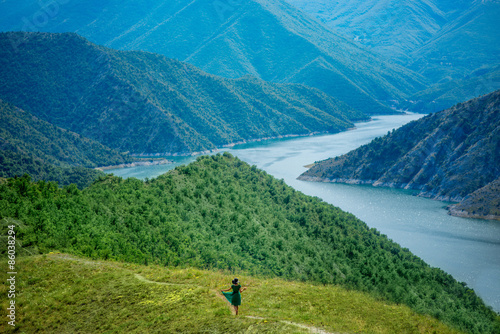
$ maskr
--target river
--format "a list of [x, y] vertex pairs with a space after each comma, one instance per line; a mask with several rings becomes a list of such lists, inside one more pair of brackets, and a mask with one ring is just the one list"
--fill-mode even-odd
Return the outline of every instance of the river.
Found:
[[[306, 194], [318, 197], [344, 210], [352, 213], [365, 222], [423, 259], [432, 266], [441, 268], [469, 286], [489, 305], [496, 311], [500, 313], [500, 222], [453, 217], [448, 215], [445, 209], [448, 203], [413, 196], [411, 191], [380, 188], [368, 186], [321, 183], [300, 181], [296, 179], [306, 169], [305, 165], [342, 154], [369, 142], [374, 138], [422, 116], [411, 114], [394, 116], [379, 116], [368, 122], [355, 124], [357, 129], [337, 134], [264, 141], [240, 145], [225, 150], [245, 161], [260, 168]], [[167, 157], [174, 160], [174, 164], [157, 166], [144, 166], [105, 171], [123, 177], [152, 178], [162, 174], [179, 165], [193, 161], [195, 157]]]

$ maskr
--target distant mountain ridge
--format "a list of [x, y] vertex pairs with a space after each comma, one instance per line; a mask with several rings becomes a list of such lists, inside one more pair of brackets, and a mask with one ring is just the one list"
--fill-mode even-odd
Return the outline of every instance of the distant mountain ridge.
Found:
[[420, 112], [433, 112], [448, 108], [457, 103], [500, 89], [500, 74], [496, 69], [500, 64], [500, 19], [500, 3], [496, 1], [478, 1], [474, 0], [454, 1], [430, 0], [405, 1], [387, 0], [340, 0], [336, 1], [318, 0], [286, 0], [291, 4], [320, 21], [333, 30], [340, 32], [360, 44], [420, 74], [439, 87], [429, 86], [428, 90], [434, 91], [449, 87], [454, 92], [444, 92], [436, 99], [424, 92], [415, 92], [408, 100], [412, 102], [401, 105], [402, 110], [406, 108]]
[[[165, 154], [188, 153], [208, 150], [241, 141], [290, 135], [306, 135], [319, 132], [336, 132], [345, 130], [353, 126], [352, 121], [366, 119], [368, 117], [318, 90], [299, 85], [267, 83], [251, 77], [246, 77], [236, 80], [220, 78], [203, 72], [190, 65], [151, 53], [117, 51], [95, 45], [75, 34], [23, 33], [0, 33], [0, 97], [48, 122], [90, 138], [119, 151], [146, 154], [160, 153]], [[14, 49], [12, 40], [19, 42]]]
[[444, 11], [437, 6], [436, 1], [423, 0], [417, 1], [374, 0], [356, 1], [339, 0], [335, 1], [321, 0], [286, 0], [286, 1], [319, 20], [327, 26], [342, 33], [361, 44], [369, 47], [382, 54], [395, 58], [406, 58], [407, 54], [429, 39], [439, 31], [448, 20]]
[[426, 89], [415, 94], [407, 101], [401, 105], [402, 109], [410, 109], [416, 112], [435, 112], [446, 109], [460, 101], [466, 101], [494, 91], [500, 89], [500, 65], [495, 67], [477, 71], [462, 79], [449, 81], [441, 84], [433, 85]]
[[276, 0], [227, 1], [197, 0], [186, 2], [182, 0], [142, 2], [132, 1], [73, 1], [62, 4], [56, 14], [47, 17], [43, 24], [37, 24], [37, 15], [49, 9], [41, 6], [35, 0], [21, 0], [15, 4], [0, 2], [0, 31], [20, 30], [54, 32], [75, 32], [95, 43], [122, 50], [139, 50], [163, 54], [168, 57], [188, 62], [210, 73], [230, 78], [251, 75], [268, 81], [277, 82], [299, 83], [318, 88], [366, 114], [393, 113], [394, 101], [402, 101], [411, 94], [424, 88], [426, 83], [422, 77], [401, 66], [383, 61], [378, 57], [305, 15], [284, 1]]
[[286, 0], [286, 1], [319, 20], [332, 29], [340, 32], [375, 51], [391, 59], [399, 59], [406, 65], [428, 77], [443, 78], [454, 72], [453, 77], [461, 78], [486, 65], [498, 65], [500, 61], [498, 57], [500, 50], [500, 36], [497, 32], [500, 27], [500, 23], [497, 19], [500, 12], [500, 4], [496, 1], [481, 1], [467, 0], [456, 2], [437, 0], [427, 0], [407, 1], [385, 0], [352, 1], [340, 0], [333, 2], [325, 0]]
[[[368, 144], [337, 158], [329, 159], [318, 163], [299, 177], [303, 180], [333, 182], [359, 183], [418, 190], [422, 196], [459, 202], [477, 190], [497, 180], [500, 176], [500, 90], [492, 93], [457, 105], [441, 112], [429, 115], [419, 120], [410, 123], [384, 137], [378, 138]], [[486, 207], [495, 205], [493, 195]], [[487, 208], [482, 212], [490, 212]]]

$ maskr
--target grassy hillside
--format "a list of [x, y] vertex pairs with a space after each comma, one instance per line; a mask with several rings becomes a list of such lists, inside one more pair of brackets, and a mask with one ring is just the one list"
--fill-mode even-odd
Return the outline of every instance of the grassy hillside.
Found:
[[[272, 84], [248, 77], [235, 80], [225, 79], [207, 74], [190, 65], [158, 55], [144, 52], [121, 52], [95, 45], [74, 34], [16, 33], [1, 33], [0, 38], [0, 97], [48, 122], [97, 141], [111, 148], [134, 153], [186, 153], [203, 151], [239, 141], [287, 135], [300, 135], [318, 132], [337, 132], [353, 127], [353, 120], [367, 119], [366, 116], [318, 90], [299, 85], [283, 84]], [[23, 41], [14, 47], [10, 41], [19, 39]]]
[[8, 177], [21, 176], [26, 173], [31, 175], [36, 180], [56, 181], [61, 185], [76, 184], [81, 188], [89, 185], [99, 176], [104, 174], [87, 168], [101, 166], [115, 165], [134, 161], [131, 157], [108, 148], [101, 144], [83, 137], [75, 133], [57, 127], [5, 102], [0, 99], [0, 177]]
[[[136, 265], [109, 261], [96, 261], [57, 253], [40, 256], [30, 256], [19, 259], [18, 270], [27, 279], [19, 280], [16, 300], [18, 316], [17, 328], [19, 332], [34, 333], [93, 333], [97, 332], [116, 333], [204, 333], [311, 333], [311, 329], [323, 330], [327, 333], [460, 333], [429, 317], [416, 314], [407, 307], [379, 301], [367, 294], [346, 290], [338, 286], [327, 286], [251, 276], [237, 274], [247, 289], [243, 294], [243, 301], [238, 318], [232, 315], [226, 301], [222, 299], [219, 290], [227, 287], [234, 275], [228, 272], [200, 270], [199, 269]], [[11, 331], [5, 321], [1, 321], [0, 331], [7, 333]], [[2, 296], [7, 296], [7, 285], [1, 284], [0, 291]], [[5, 310], [7, 300], [2, 298], [1, 306]]]
[[[345, 155], [318, 163], [299, 177], [304, 180], [316, 180], [336, 182], [350, 182], [419, 190], [421, 196], [456, 201], [461, 201], [468, 195], [500, 177], [500, 142], [498, 141], [500, 128], [500, 90], [493, 93], [457, 105], [441, 112], [429, 115], [419, 120], [412, 122]], [[495, 205], [493, 201], [488, 205]]]
[[[395, 112], [387, 106], [424, 87], [424, 79], [399, 65], [383, 61], [378, 55], [371, 53], [307, 16], [282, 0], [223, 1], [197, 0], [187, 3], [183, 0], [138, 2], [134, 1], [72, 1], [61, 6], [60, 11], [42, 25], [28, 24], [38, 11], [43, 11], [35, 0], [24, 0], [14, 3], [0, 3], [0, 31], [11, 31], [15, 30], [57, 32], [76, 32], [95, 43], [122, 50], [140, 50], [162, 54], [194, 65], [210, 73], [231, 78], [251, 75], [267, 81], [298, 83], [321, 89], [328, 94], [367, 114]], [[318, 68], [322, 73], [322, 77], [317, 77]]]
[[11, 179], [0, 184], [0, 218], [13, 218], [21, 221], [26, 225], [18, 231], [18, 237], [24, 245], [45, 253], [54, 250], [96, 258], [113, 259], [130, 262], [242, 271], [252, 274], [328, 284], [339, 284], [351, 289], [368, 292], [378, 298], [406, 304], [419, 313], [428, 314], [456, 327], [473, 332], [493, 332], [495, 315], [472, 291], [439, 269], [429, 267], [426, 263], [354, 217], [318, 199], [303, 195], [263, 172], [227, 154], [200, 158], [195, 163], [179, 168], [148, 182], [107, 176], [81, 192], [72, 186], [61, 189], [52, 184], [41, 182], [34, 184], [25, 179]]

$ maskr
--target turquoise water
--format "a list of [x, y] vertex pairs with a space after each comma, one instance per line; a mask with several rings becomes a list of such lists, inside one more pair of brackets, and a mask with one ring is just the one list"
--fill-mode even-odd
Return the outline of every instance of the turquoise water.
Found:
[[[432, 266], [441, 268], [472, 288], [496, 311], [500, 311], [500, 222], [460, 218], [449, 216], [445, 208], [448, 203], [413, 196], [409, 191], [362, 186], [300, 181], [296, 179], [306, 168], [307, 164], [345, 153], [362, 145], [387, 132], [421, 116], [416, 114], [402, 116], [379, 116], [371, 122], [357, 124], [355, 130], [332, 135], [316, 136], [282, 140], [273, 140], [241, 145], [225, 150], [245, 161], [260, 168], [306, 194], [316, 196], [351, 213], [419, 256]], [[162, 174], [178, 165], [192, 162], [195, 157], [176, 158], [173, 165], [128, 168], [107, 171], [123, 177], [152, 178]]]

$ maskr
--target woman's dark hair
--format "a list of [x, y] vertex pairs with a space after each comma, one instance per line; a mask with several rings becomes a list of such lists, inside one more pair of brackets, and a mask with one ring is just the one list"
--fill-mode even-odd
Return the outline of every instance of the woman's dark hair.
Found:
[[232, 281], [232, 284], [236, 285], [236, 283], [237, 285], [239, 281], [238, 278], [234, 278]]

